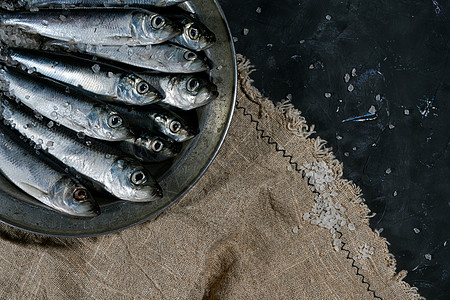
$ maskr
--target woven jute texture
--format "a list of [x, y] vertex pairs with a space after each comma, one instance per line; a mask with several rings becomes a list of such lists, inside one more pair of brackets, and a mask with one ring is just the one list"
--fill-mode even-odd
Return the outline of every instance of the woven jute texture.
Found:
[[[395, 259], [388, 253], [386, 241], [368, 227], [368, 210], [360, 196], [360, 190], [350, 182], [342, 178], [342, 166], [320, 139], [310, 137], [313, 130], [295, 108], [286, 101], [275, 105], [250, 85], [251, 66], [242, 56], [238, 56], [239, 70], [238, 100], [234, 117], [226, 140], [220, 152], [209, 169], [191, 191], [157, 218], [124, 231], [95, 238], [69, 239], [43, 237], [27, 233], [1, 225], [0, 230], [0, 299], [359, 299], [421, 299], [416, 290], [403, 281], [406, 272], [395, 273]], [[319, 180], [325, 173], [319, 170], [328, 170], [325, 184]]]

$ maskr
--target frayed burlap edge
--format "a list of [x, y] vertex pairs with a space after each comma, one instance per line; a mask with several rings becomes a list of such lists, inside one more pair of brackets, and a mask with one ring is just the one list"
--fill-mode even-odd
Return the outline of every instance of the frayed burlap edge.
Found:
[[[275, 103], [262, 95], [258, 89], [253, 86], [253, 81], [249, 75], [255, 71], [254, 66], [244, 56], [237, 54], [238, 70], [238, 80], [246, 99], [255, 104], [259, 108], [256, 114], [247, 111], [247, 106], [238, 99], [236, 107], [243, 110], [245, 115], [250, 116], [252, 122], [256, 123], [256, 130], [260, 133], [260, 137], [267, 139], [268, 144], [274, 144], [275, 150], [288, 159], [291, 166], [305, 178], [305, 171], [302, 167], [302, 163], [313, 161], [323, 161], [333, 171], [335, 178], [335, 184], [339, 190], [346, 194], [348, 201], [356, 205], [359, 217], [355, 222], [365, 226], [372, 236], [369, 243], [377, 247], [376, 255], [382, 256], [377, 261], [384, 261], [386, 266], [376, 268], [378, 277], [384, 267], [387, 271], [382, 276], [386, 277], [381, 280], [362, 267], [355, 258], [357, 254], [355, 250], [347, 246], [347, 237], [355, 233], [350, 230], [336, 231], [342, 241], [338, 249], [347, 253], [347, 259], [351, 260], [351, 265], [356, 271], [355, 275], [361, 277], [361, 281], [367, 285], [367, 289], [377, 299], [389, 299], [380, 296], [383, 292], [379, 292], [374, 281], [379, 281], [381, 285], [387, 283], [382, 280], [388, 280], [411, 299], [426, 299], [419, 295], [417, 287], [412, 287], [403, 280], [407, 275], [407, 271], [396, 272], [396, 260], [387, 248], [389, 244], [385, 238], [381, 237], [378, 231], [372, 231], [369, 227], [369, 219], [374, 216], [370, 211], [361, 195], [361, 189], [352, 182], [343, 178], [343, 164], [336, 159], [331, 149], [325, 146], [327, 142], [319, 137], [314, 138], [310, 136], [315, 133], [313, 125], [308, 125], [306, 120], [298, 109], [288, 100]], [[271, 136], [267, 134], [260, 121], [270, 115], [270, 119], [278, 120], [283, 127], [302, 141], [310, 151], [303, 152], [310, 153], [311, 157], [306, 157], [303, 161], [297, 160], [295, 156], [281, 145]]]

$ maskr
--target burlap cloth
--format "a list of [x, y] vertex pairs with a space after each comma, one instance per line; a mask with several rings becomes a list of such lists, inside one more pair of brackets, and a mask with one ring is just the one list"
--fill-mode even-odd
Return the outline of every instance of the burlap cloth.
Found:
[[239, 83], [236, 110], [227, 138], [219, 154], [207, 172], [190, 192], [156, 219], [117, 233], [93, 238], [69, 239], [42, 237], [0, 225], [0, 299], [374, 299], [420, 299], [417, 291], [402, 280], [407, 272], [395, 273], [395, 259], [388, 252], [386, 241], [368, 227], [368, 209], [360, 196], [360, 190], [350, 182], [341, 178], [342, 167], [321, 139], [309, 138], [314, 129], [308, 126], [299, 111], [286, 102], [275, 105], [251, 86], [249, 63], [239, 56]]

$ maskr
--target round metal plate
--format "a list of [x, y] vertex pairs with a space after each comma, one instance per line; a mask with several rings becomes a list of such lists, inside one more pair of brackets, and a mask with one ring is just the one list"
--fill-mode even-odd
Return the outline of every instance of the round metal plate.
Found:
[[210, 104], [198, 110], [199, 124], [201, 131], [197, 137], [186, 144], [183, 151], [176, 160], [165, 169], [160, 167], [157, 176], [164, 192], [164, 197], [159, 201], [147, 203], [112, 202], [102, 206], [102, 212], [100, 216], [90, 219], [75, 218], [44, 208], [33, 199], [23, 193], [0, 174], [0, 221], [15, 227], [36, 233], [54, 236], [76, 237], [100, 235], [120, 230], [150, 219], [181, 198], [197, 181], [207, 169], [216, 155], [224, 139], [231, 121], [236, 97], [237, 75], [234, 47], [226, 20], [220, 7], [215, 0], [195, 0], [184, 3], [183, 8], [196, 12], [202, 22], [216, 34], [217, 38], [216, 44], [205, 52], [212, 62], [211, 78], [218, 87], [220, 96]]

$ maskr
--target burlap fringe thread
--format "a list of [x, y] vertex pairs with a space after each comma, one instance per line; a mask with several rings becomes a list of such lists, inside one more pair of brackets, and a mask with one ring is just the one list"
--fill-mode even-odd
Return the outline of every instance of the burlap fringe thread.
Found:
[[[285, 128], [308, 144], [313, 150], [312, 154], [317, 161], [324, 161], [335, 175], [336, 180], [335, 184], [341, 190], [346, 190], [354, 195], [351, 199], [359, 206], [361, 220], [363, 224], [369, 225], [369, 219], [375, 215], [369, 215], [370, 211], [362, 197], [361, 189], [352, 182], [342, 178], [343, 172], [343, 164], [337, 160], [333, 153], [331, 148], [326, 147], [327, 142], [319, 137], [313, 138], [310, 136], [315, 133], [314, 129], [314, 125], [308, 125], [306, 120], [298, 109], [288, 100], [282, 101], [275, 104], [269, 99], [263, 96], [258, 89], [253, 86], [253, 81], [249, 75], [255, 71], [254, 66], [243, 55], [237, 54], [238, 72], [238, 80], [243, 88], [242, 90], [248, 99], [259, 106], [259, 114], [258, 118], [262, 118], [270, 114], [277, 114], [282, 117], [281, 119]], [[419, 295], [417, 287], [412, 287], [403, 280], [408, 272], [404, 270], [396, 274], [396, 261], [393, 255], [389, 253], [388, 246], [389, 244], [385, 238], [381, 237], [379, 231], [373, 231], [374, 238], [378, 239], [383, 242], [383, 249], [376, 249], [382, 251], [392, 276], [392, 280], [397, 281], [402, 287], [405, 293], [413, 299], [426, 299]], [[367, 280], [371, 276], [359, 274], [360, 270], [355, 264], [355, 261], [349, 250], [345, 249], [345, 242], [341, 248], [349, 253], [347, 258], [353, 260], [352, 264], [357, 270], [357, 275], [361, 276], [364, 283], [368, 284], [368, 290], [372, 292], [375, 298], [382, 299], [376, 295], [376, 291], [370, 290], [370, 284]], [[305, 177], [304, 172], [296, 161], [290, 161], [291, 165]], [[278, 151], [282, 152], [286, 157], [286, 150], [278, 150], [279, 145], [276, 145]], [[341, 238], [345, 235], [341, 232]]]

